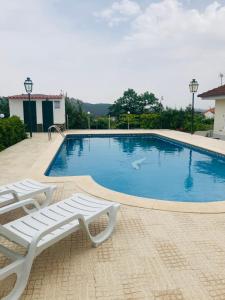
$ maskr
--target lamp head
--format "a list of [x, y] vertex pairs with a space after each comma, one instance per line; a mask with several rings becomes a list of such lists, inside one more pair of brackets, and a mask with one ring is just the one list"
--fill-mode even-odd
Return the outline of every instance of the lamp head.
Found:
[[28, 77], [27, 78], [24, 82], [24, 86], [26, 91], [28, 94], [32, 92], [33, 83], [31, 79]]
[[189, 85], [190, 92], [192, 93], [196, 93], [198, 89], [199, 85], [196, 79], [192, 79], [192, 80]]

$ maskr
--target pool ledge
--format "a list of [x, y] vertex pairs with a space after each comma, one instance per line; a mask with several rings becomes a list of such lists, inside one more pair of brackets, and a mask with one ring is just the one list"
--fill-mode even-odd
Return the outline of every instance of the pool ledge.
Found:
[[[119, 202], [126, 205], [146, 208], [151, 209], [189, 213], [225, 213], [225, 201], [220, 201], [203, 203], [183, 202], [168, 201], [162, 200], [145, 198], [133, 196], [113, 191], [102, 186], [96, 182], [94, 180], [91, 176], [79, 176], [55, 177], [45, 176], [44, 173], [55, 155], [62, 142], [61, 136], [58, 136], [49, 146], [43, 154], [39, 158], [30, 171], [30, 177], [34, 178], [41, 181], [50, 182], [74, 182], [74, 185], [79, 188], [80, 191], [111, 201]], [[90, 130], [92, 131], [84, 130], [72, 130], [66, 132], [66, 135], [71, 134], [128, 134], [149, 134], [153, 133], [198, 147], [222, 154], [225, 154], [225, 141], [220, 141], [194, 135], [194, 137], [186, 133], [168, 130], [130, 130], [129, 132], [126, 130]]]

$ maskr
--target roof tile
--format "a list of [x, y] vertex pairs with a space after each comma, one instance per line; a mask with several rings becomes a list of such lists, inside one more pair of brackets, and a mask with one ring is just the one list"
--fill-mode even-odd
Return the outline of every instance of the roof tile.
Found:
[[203, 93], [198, 95], [198, 97], [205, 98], [217, 96], [225, 96], [225, 85], [220, 86], [218, 87]]
[[[31, 94], [31, 100], [42, 100], [51, 99], [49, 100], [55, 99], [53, 100], [58, 99], [62, 99], [63, 97], [63, 95], [53, 95], [37, 94]], [[17, 100], [24, 100], [28, 99], [28, 94], [20, 94], [22, 95], [18, 95], [8, 96], [8, 99]]]

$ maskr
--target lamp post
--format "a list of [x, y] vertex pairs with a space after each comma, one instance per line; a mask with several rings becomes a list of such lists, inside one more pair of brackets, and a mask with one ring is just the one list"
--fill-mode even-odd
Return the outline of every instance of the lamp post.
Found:
[[191, 118], [191, 134], [195, 133], [194, 132], [194, 94], [197, 92], [199, 85], [196, 79], [194, 79], [190, 82], [189, 87], [190, 91], [192, 94], [192, 103]]
[[224, 74], [222, 73], [219, 74], [221, 86], [223, 85], [223, 80]]
[[111, 129], [111, 117], [109, 113], [108, 120], [108, 129]]
[[31, 109], [31, 101], [30, 96], [32, 92], [33, 83], [32, 81], [28, 76], [24, 83], [24, 86], [26, 91], [28, 95], [29, 105], [29, 125], [30, 137], [32, 137], [32, 124]]
[[129, 119], [130, 111], [127, 112], [128, 116], [128, 131], [130, 128]]
[[163, 103], [164, 98], [165, 97], [161, 96], [160, 101], [160, 129], [162, 129], [162, 116], [163, 106], [162, 101]]
[[87, 112], [88, 116], [88, 128], [90, 131], [90, 112], [89, 111]]

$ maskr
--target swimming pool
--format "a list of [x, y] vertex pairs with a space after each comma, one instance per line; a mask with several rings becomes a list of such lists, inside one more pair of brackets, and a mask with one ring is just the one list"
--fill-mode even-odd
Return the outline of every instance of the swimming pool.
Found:
[[77, 176], [90, 175], [99, 184], [112, 190], [136, 196], [165, 200], [191, 202], [204, 202], [225, 200], [225, 156], [205, 150], [153, 134], [145, 135], [70, 135], [65, 139], [52, 162], [45, 173], [48, 176]]

